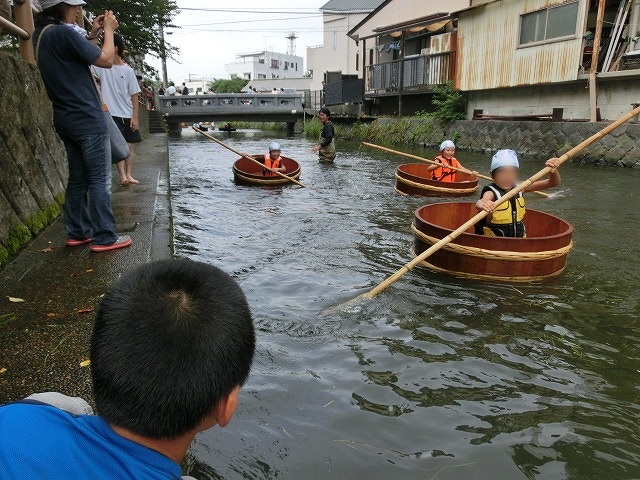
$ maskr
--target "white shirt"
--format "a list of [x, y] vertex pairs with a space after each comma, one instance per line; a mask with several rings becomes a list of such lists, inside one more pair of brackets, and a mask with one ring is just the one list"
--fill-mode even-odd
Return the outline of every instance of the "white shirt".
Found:
[[174, 95], [176, 94], [176, 90], [175, 86], [171, 85], [170, 86], [166, 88], [165, 92], [169, 95]]
[[109, 112], [112, 116], [124, 118], [132, 118], [133, 114], [133, 105], [130, 97], [141, 92], [135, 73], [131, 67], [126, 65], [115, 65], [110, 68], [104, 68], [91, 66], [92, 72], [100, 79], [100, 83], [103, 99], [108, 108]]

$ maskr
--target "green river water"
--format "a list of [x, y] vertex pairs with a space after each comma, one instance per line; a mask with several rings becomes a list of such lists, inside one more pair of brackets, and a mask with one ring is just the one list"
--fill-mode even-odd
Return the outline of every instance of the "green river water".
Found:
[[[169, 140], [176, 254], [213, 263], [233, 275], [244, 289], [252, 309], [258, 334], [257, 355], [237, 412], [229, 427], [200, 433], [191, 450], [192, 475], [200, 479], [623, 479], [640, 478], [640, 276], [638, 265], [640, 222], [640, 170], [568, 164], [561, 168], [563, 183], [551, 200], [529, 194], [526, 206], [558, 215], [575, 226], [574, 244], [564, 275], [538, 284], [513, 285], [460, 279], [419, 269], [411, 272], [375, 299], [323, 313], [327, 309], [368, 290], [409, 260], [412, 237], [410, 226], [416, 206], [444, 200], [409, 198], [394, 194], [394, 169], [405, 159], [340, 141], [335, 165], [320, 165], [310, 150], [313, 143], [300, 137], [280, 138], [283, 154], [302, 163], [302, 181], [312, 188], [260, 188], [235, 186], [231, 168], [236, 155], [187, 129]], [[275, 134], [248, 131], [220, 137], [239, 150], [260, 154]], [[458, 151], [457, 158], [467, 167], [487, 172], [491, 156]], [[522, 158], [522, 179], [542, 168], [545, 158]], [[433, 150], [413, 149], [413, 153], [435, 156]]]

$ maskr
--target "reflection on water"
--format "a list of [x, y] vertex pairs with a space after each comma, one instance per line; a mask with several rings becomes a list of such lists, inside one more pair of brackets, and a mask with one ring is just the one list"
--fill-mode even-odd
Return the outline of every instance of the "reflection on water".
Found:
[[[170, 141], [172, 194], [177, 254], [214, 263], [233, 275], [245, 290], [255, 318], [259, 339], [256, 361], [234, 421], [225, 429], [215, 428], [200, 435], [192, 448], [193, 476], [204, 479], [322, 478], [509, 478], [640, 478], [639, 380], [640, 303], [637, 242], [640, 201], [638, 194], [639, 171], [575, 165], [562, 166], [563, 194], [551, 200], [529, 197], [527, 205], [566, 218], [576, 229], [566, 274], [538, 285], [509, 285], [459, 279], [418, 269], [372, 300], [320, 313], [372, 287], [410, 259], [411, 221], [416, 206], [443, 200], [400, 197], [393, 192], [393, 171], [403, 159], [342, 142], [336, 165], [319, 165], [310, 150], [312, 143], [300, 138], [281, 138], [283, 153], [302, 163], [302, 181], [311, 187], [270, 189], [234, 186], [231, 168], [235, 156], [203, 137], [187, 131]], [[259, 132], [235, 134], [227, 139], [234, 148], [251, 153], [262, 153], [272, 138]], [[459, 158], [470, 168], [485, 170], [490, 157], [460, 152]], [[524, 158], [523, 176], [538, 170], [545, 159]]]

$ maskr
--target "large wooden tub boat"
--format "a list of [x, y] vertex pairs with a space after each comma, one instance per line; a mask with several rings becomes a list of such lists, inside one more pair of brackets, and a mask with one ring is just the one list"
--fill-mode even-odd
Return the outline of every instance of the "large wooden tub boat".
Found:
[[[233, 167], [234, 179], [237, 184], [246, 185], [256, 185], [261, 186], [270, 185], [274, 186], [285, 185], [293, 182], [278, 175], [266, 176], [262, 174], [263, 169], [257, 164], [244, 157], [242, 157], [234, 162]], [[281, 156], [283, 163], [287, 170], [284, 174], [296, 180], [300, 177], [301, 169], [298, 162], [288, 157]], [[262, 163], [264, 162], [264, 155], [253, 155], [252, 157]]]
[[456, 182], [443, 182], [430, 179], [431, 173], [427, 170], [430, 165], [424, 164], [411, 163], [399, 165], [396, 170], [395, 175], [396, 180], [395, 189], [399, 194], [410, 196], [451, 196], [455, 197], [472, 195], [477, 189], [478, 185], [478, 178], [474, 175], [460, 171], [456, 172]]
[[[565, 268], [567, 255], [572, 247], [573, 225], [555, 216], [535, 210], [527, 210], [524, 220], [527, 232], [526, 238], [507, 238], [476, 235], [472, 227], [419, 264], [432, 270], [460, 276], [511, 282], [525, 282], [538, 281], [561, 274]], [[418, 255], [461, 225], [477, 213], [474, 203], [464, 202], [447, 202], [423, 206], [416, 209], [412, 229], [414, 236], [413, 254]]]

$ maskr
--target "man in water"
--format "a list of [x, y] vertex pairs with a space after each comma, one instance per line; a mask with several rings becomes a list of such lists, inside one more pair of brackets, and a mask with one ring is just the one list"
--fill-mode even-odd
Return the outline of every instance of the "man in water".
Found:
[[319, 117], [323, 125], [320, 135], [319, 142], [312, 150], [318, 153], [320, 163], [332, 163], [334, 160], [336, 155], [335, 142], [334, 140], [335, 136], [335, 130], [333, 124], [330, 120], [330, 110], [324, 106], [319, 112]]

